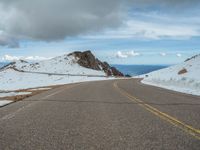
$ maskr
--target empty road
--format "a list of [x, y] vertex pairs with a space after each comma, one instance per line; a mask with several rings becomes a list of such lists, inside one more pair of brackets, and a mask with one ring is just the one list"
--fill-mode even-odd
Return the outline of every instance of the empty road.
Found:
[[0, 150], [24, 150], [22, 149], [31, 150], [42, 149], [85, 150], [134, 150], [200, 150], [200, 97], [183, 94], [155, 87], [141, 84], [138, 79], [122, 79], [120, 80], [113, 80], [81, 83], [62, 86], [34, 96], [19, 102], [13, 103], [7, 106], [0, 108]]

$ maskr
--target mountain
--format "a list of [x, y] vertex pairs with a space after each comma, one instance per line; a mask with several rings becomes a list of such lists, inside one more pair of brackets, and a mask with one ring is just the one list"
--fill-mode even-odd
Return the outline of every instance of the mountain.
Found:
[[145, 75], [143, 81], [142, 79], [142, 83], [148, 84], [165, 88], [185, 93], [197, 95], [200, 95], [200, 55], [196, 55], [190, 58], [189, 58], [182, 63], [179, 64], [174, 66], [156, 71], [150, 73]]
[[1, 85], [0, 87], [0, 91], [11, 91], [15, 90], [47, 86], [63, 84], [79, 82], [87, 81], [112, 79], [116, 76], [122, 76], [124, 75], [115, 68], [111, 67], [107, 62], [102, 62], [95, 57], [89, 50], [84, 52], [76, 52], [56, 57], [48, 60], [32, 63], [23, 60], [19, 60], [11, 63], [7, 65], [0, 69], [0, 81]]
[[109, 76], [124, 76], [123, 73], [122, 73], [114, 67], [112, 67], [106, 62], [101, 62], [99, 59], [95, 58], [95, 56], [90, 52], [92, 51], [79, 52], [81, 51], [78, 51], [68, 54], [68, 56], [73, 56], [77, 59], [77, 63], [81, 66], [92, 69], [97, 70], [102, 70]]
[[6, 65], [8, 64], [4, 62], [0, 62], [0, 68], [1, 68]]
[[42, 61], [35, 63], [30, 63], [26, 61], [22, 60], [16, 61], [11, 63], [4, 67], [2, 69], [6, 69], [10, 68], [18, 71], [25, 72], [33, 72], [61, 74], [85, 75], [89, 75], [108, 76], [123, 76], [123, 74], [115, 68], [110, 66], [107, 62], [102, 62], [95, 57], [90, 51], [81, 52], [77, 51], [72, 53], [61, 56], [56, 57], [49, 60]]

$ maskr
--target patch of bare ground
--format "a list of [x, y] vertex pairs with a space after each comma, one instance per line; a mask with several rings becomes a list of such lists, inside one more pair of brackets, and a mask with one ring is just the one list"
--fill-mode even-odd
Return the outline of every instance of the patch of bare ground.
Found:
[[[31, 92], [31, 94], [21, 95], [14, 96], [2, 97], [0, 99], [9, 100], [16, 101], [20, 101], [26, 98], [36, 95], [49, 90], [62, 86], [63, 85], [57, 85], [53, 86], [39, 87], [37, 88], [25, 89], [13, 91], [14, 92]], [[32, 90], [34, 89], [40, 89], [38, 90]]]
[[184, 68], [182, 69], [178, 72], [178, 75], [184, 74], [188, 72], [187, 69]]

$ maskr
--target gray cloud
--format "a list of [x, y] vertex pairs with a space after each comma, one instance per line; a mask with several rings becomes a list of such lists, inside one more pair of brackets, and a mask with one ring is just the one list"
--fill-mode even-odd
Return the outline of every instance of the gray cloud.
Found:
[[2, 18], [0, 21], [0, 29], [4, 34], [0, 34], [0, 45], [8, 45], [12, 47], [18, 46], [17, 40], [22, 39], [38, 40], [47, 41], [52, 41], [64, 39], [66, 37], [71, 37], [100, 31], [111, 28], [116, 28], [122, 25], [128, 14], [127, 12], [131, 7], [135, 8], [140, 7], [147, 7], [153, 5], [172, 6], [182, 7], [186, 5], [198, 3], [198, 0], [0, 0], [0, 17]]
[[[152, 5], [166, 5], [170, 6], [169, 5], [173, 7], [176, 6], [182, 7], [186, 5], [189, 6], [195, 5], [200, 2], [198, 1], [200, 0], [129, 0], [129, 2], [134, 3], [138, 5], [144, 5], [142, 6], [147, 5], [145, 6]], [[168, 8], [171, 9], [173, 8]]]
[[11, 12], [10, 16], [6, 20], [7, 22], [5, 23], [6, 27], [5, 30], [10, 34], [41, 40], [45, 40], [47, 41], [63, 39], [67, 36], [72, 36], [77, 35], [88, 32], [97, 31], [106, 28], [112, 27], [117, 27], [121, 22], [122, 14], [120, 10], [120, 3], [116, 2], [113, 0], [109, 1], [105, 0], [72, 0], [42, 0], [44, 1], [38, 0], [31, 1], [23, 0], [13, 1], [11, 0], [3, 4], [5, 9], [5, 6]]
[[19, 47], [19, 43], [18, 43], [17, 39], [13, 38], [9, 36], [5, 35], [2, 34], [0, 37], [0, 45], [2, 46], [6, 46], [10, 48], [18, 48]]

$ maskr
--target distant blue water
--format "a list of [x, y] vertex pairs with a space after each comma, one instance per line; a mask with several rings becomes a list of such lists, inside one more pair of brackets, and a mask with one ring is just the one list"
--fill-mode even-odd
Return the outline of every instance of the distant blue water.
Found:
[[128, 74], [132, 76], [144, 74], [154, 71], [168, 67], [167, 65], [111, 65], [115, 67], [119, 70], [124, 74]]

